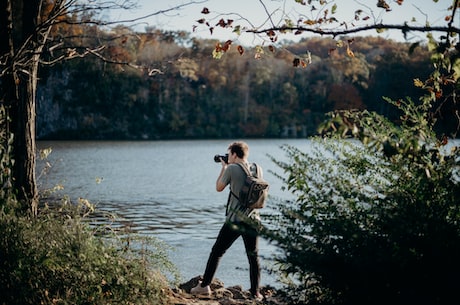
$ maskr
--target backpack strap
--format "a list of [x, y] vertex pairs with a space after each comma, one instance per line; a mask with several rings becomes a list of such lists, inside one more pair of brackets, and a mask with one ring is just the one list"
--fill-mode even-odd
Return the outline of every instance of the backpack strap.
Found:
[[[255, 176], [251, 173], [250, 168], [248, 168], [244, 165], [240, 163], [235, 163], [239, 165], [241, 169], [245, 172], [247, 176]], [[259, 168], [257, 164], [255, 163], [251, 163], [249, 166], [251, 167], [253, 164], [256, 168], [256, 172], [257, 178], [259, 175]], [[232, 194], [235, 198], [239, 200], [239, 198], [230, 188], [230, 194], [231, 196]], [[228, 201], [227, 205], [228, 205], [230, 200], [230, 196], [229, 197]]]
[[[243, 169], [247, 176], [253, 176], [251, 172], [250, 171], [250, 167], [248, 168], [242, 164], [240, 163], [235, 163], [237, 164]], [[250, 166], [253, 164], [248, 165]]]

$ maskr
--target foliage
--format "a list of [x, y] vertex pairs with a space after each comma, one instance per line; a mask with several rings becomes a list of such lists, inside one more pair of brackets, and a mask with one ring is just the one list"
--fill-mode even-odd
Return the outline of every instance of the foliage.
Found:
[[[419, 47], [409, 55], [409, 45], [388, 40], [370, 37], [355, 38], [353, 45], [355, 57], [350, 59], [342, 50], [328, 51], [338, 41], [331, 39], [312, 38], [289, 44], [256, 60], [249, 51], [242, 55], [232, 49], [219, 61], [214, 60], [208, 55], [214, 46], [210, 41], [195, 39], [189, 41], [190, 48], [180, 46], [182, 42], [168, 39], [171, 33], [156, 31], [136, 34], [136, 40], [130, 34], [123, 43], [113, 36], [115, 49], [127, 51], [134, 62], [156, 69], [157, 73], [109, 66], [91, 58], [76, 60], [41, 71], [37, 107], [37, 133], [40, 139], [135, 139], [261, 137], [303, 136], [316, 133], [317, 125], [324, 120], [325, 113], [337, 109], [371, 109], [386, 114], [390, 112], [380, 103], [380, 96], [387, 93], [392, 98], [403, 95], [415, 98], [421, 89], [412, 87], [414, 77], [425, 78], [430, 74], [429, 55], [426, 47]], [[310, 49], [312, 62], [306, 69], [298, 69], [291, 66], [292, 54], [304, 53]]]
[[51, 209], [44, 209], [37, 218], [19, 217], [5, 213], [0, 214], [0, 255], [2, 259], [0, 266], [0, 297], [6, 304], [168, 304], [164, 290], [168, 283], [164, 275], [166, 271], [175, 272], [165, 253], [165, 246], [157, 240], [127, 235], [107, 234], [107, 227], [99, 228], [88, 226], [87, 217], [91, 210], [91, 206], [84, 201], [77, 207], [67, 204]]
[[16, 200], [13, 188], [12, 177], [12, 165], [14, 161], [11, 157], [12, 143], [12, 134], [8, 132], [7, 128], [5, 128], [7, 119], [8, 120], [4, 106], [0, 104], [0, 174], [0, 212], [4, 211], [9, 212], [13, 210], [18, 207], [18, 203]]
[[[347, 112], [340, 116], [341, 120], [353, 120], [360, 123], [353, 131], [361, 134], [361, 142], [336, 138], [314, 139], [312, 152], [303, 152], [293, 147], [284, 147], [290, 162], [275, 161], [284, 171], [286, 188], [296, 195], [296, 201], [280, 203], [278, 216], [273, 216], [270, 225], [274, 228], [264, 233], [282, 249], [282, 254], [277, 257], [282, 273], [293, 279], [289, 287], [296, 302], [312, 304], [446, 304], [456, 297], [456, 278], [460, 270], [460, 210], [458, 204], [460, 193], [460, 150], [454, 146], [450, 151], [433, 134], [425, 106], [415, 107], [410, 101], [404, 102], [396, 102], [406, 117], [401, 126], [397, 126], [378, 114], [367, 112]], [[345, 126], [340, 132], [347, 130], [346, 124], [338, 123], [339, 117], [334, 117], [336, 126]]]

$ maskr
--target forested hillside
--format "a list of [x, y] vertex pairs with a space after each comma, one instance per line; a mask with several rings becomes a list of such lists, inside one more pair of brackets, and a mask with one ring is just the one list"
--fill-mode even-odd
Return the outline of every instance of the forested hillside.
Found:
[[[112, 43], [104, 50], [122, 61], [134, 63], [142, 68], [111, 64], [96, 57], [88, 57], [42, 68], [37, 101], [37, 134], [39, 139], [189, 139], [197, 138], [302, 137], [314, 134], [325, 113], [340, 109], [365, 109], [374, 110], [396, 120], [399, 115], [383, 101], [382, 95], [395, 99], [407, 96], [415, 101], [424, 93], [413, 85], [415, 78], [426, 79], [432, 70], [427, 49], [420, 47], [410, 51], [410, 44], [372, 37], [356, 37], [352, 40], [342, 39], [343, 47], [331, 38], [312, 38], [274, 48], [245, 49], [243, 54], [234, 46], [218, 60], [212, 56], [216, 41], [191, 39], [184, 32], [165, 32], [151, 28], [142, 33], [134, 33], [123, 27], [109, 33], [96, 28], [87, 29], [88, 44], [96, 45], [98, 37], [112, 38]], [[303, 65], [292, 64], [297, 57]]]

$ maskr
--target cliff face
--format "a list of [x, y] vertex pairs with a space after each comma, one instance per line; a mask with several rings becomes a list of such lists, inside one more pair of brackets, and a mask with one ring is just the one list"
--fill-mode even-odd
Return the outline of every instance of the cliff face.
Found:
[[71, 97], [73, 93], [71, 89], [68, 89], [68, 85], [70, 73], [69, 71], [55, 71], [47, 77], [45, 82], [40, 84], [37, 89], [37, 101], [36, 118], [37, 126], [36, 130], [38, 139], [43, 138], [49, 135], [54, 134], [60, 130], [72, 130], [77, 129], [77, 123], [76, 118], [65, 115], [66, 105], [66, 101], [71, 101]]

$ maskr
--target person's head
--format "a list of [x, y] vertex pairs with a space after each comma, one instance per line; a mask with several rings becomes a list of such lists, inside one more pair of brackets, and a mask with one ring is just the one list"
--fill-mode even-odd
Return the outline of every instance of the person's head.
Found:
[[239, 141], [230, 144], [228, 148], [229, 158], [229, 164], [232, 159], [233, 161], [236, 156], [240, 159], [246, 160], [249, 154], [249, 149], [248, 145], [245, 142]]

